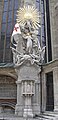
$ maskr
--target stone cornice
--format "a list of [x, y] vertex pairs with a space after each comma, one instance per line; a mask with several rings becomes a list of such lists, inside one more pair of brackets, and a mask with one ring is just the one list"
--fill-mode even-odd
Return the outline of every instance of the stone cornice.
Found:
[[4, 76], [3, 75], [11, 77], [16, 80], [17, 78], [17, 76], [14, 68], [7, 68], [9, 67], [5, 68], [1, 67], [0, 70], [0, 76]]
[[56, 67], [58, 67], [58, 58], [56, 59], [55, 59], [52, 61], [45, 64], [42, 64], [42, 69], [43, 67], [42, 71], [46, 73], [52, 71], [54, 71], [52, 70]]

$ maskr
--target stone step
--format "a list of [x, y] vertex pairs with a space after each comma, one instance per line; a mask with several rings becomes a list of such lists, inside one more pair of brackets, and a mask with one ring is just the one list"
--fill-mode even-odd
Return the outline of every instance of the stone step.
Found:
[[52, 120], [56, 117], [52, 116], [42, 114], [37, 117], [40, 118], [43, 120]]
[[50, 111], [46, 112], [45, 111], [44, 115], [55, 117], [58, 117], [58, 112], [48, 112]]
[[45, 113], [38, 115], [34, 116], [34, 118], [28, 118], [30, 117], [26, 118], [21, 117], [11, 114], [13, 115], [9, 114], [0, 114], [0, 120], [58, 120], [58, 117], [51, 113], [45, 112]]

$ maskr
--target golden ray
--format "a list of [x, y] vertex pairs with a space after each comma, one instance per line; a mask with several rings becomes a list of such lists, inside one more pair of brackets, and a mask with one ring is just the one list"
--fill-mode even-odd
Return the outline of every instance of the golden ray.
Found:
[[19, 10], [17, 12], [17, 20], [16, 18], [18, 24], [19, 23], [23, 23], [23, 24], [28, 20], [30, 20], [34, 26], [35, 27], [37, 28], [40, 27], [40, 23], [39, 25], [40, 21], [40, 16], [38, 10], [33, 6], [28, 6], [30, 5], [26, 6], [22, 7], [24, 8], [19, 8]]

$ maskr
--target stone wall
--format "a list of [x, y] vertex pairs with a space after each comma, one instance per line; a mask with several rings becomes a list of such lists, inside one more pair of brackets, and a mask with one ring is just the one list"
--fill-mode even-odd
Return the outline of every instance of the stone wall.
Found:
[[2, 17], [3, 5], [3, 0], [0, 0], [0, 38], [1, 36], [1, 25]]
[[52, 50], [52, 58], [54, 59], [58, 58], [58, 1], [56, 0], [49, 0], [49, 4], [50, 12], [50, 23], [51, 27], [50, 25], [51, 29], [51, 36]]
[[16, 93], [17, 95], [16, 90], [16, 84], [14, 80], [15, 79], [10, 78], [12, 77], [6, 76], [0, 76], [0, 99], [16, 99]]
[[[15, 107], [17, 99], [17, 93], [16, 80], [17, 78], [14, 68], [11, 67], [7, 68], [2, 68], [1, 66], [0, 71], [0, 107], [4, 106], [2, 107], [7, 106], [11, 107], [9, 109], [12, 107], [13, 108], [15, 109]], [[4, 109], [4, 108], [3, 107], [3, 109]]]

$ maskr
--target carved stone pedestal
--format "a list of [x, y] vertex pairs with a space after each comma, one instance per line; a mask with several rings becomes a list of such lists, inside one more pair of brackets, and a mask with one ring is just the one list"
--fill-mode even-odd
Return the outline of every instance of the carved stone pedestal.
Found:
[[16, 84], [17, 82], [17, 104], [15, 110], [15, 114], [20, 115], [18, 116], [29, 117], [27, 116], [32, 117], [36, 114], [39, 114], [40, 112], [40, 71], [41, 71], [40, 67], [34, 64], [34, 65], [29, 64], [31, 63], [27, 63], [23, 65], [16, 68], [17, 73], [18, 77]]
[[13, 61], [16, 67], [16, 71], [18, 76], [17, 83], [17, 103], [15, 111], [16, 114], [21, 116], [22, 114], [25, 117], [29, 116], [33, 117], [33, 115], [41, 113], [40, 112], [40, 77], [41, 67], [38, 65], [41, 64], [41, 60], [43, 63], [45, 50], [45, 46], [42, 48], [41, 49], [40, 43], [38, 39], [38, 27], [41, 27], [39, 23], [40, 21], [40, 15], [38, 11], [33, 4], [34, 2], [35, 4], [35, 1], [29, 0], [25, 0], [24, 3], [24, 4], [23, 8], [20, 8], [17, 15], [17, 23], [15, 25], [11, 39], [11, 43], [13, 44], [12, 50], [13, 54]]

